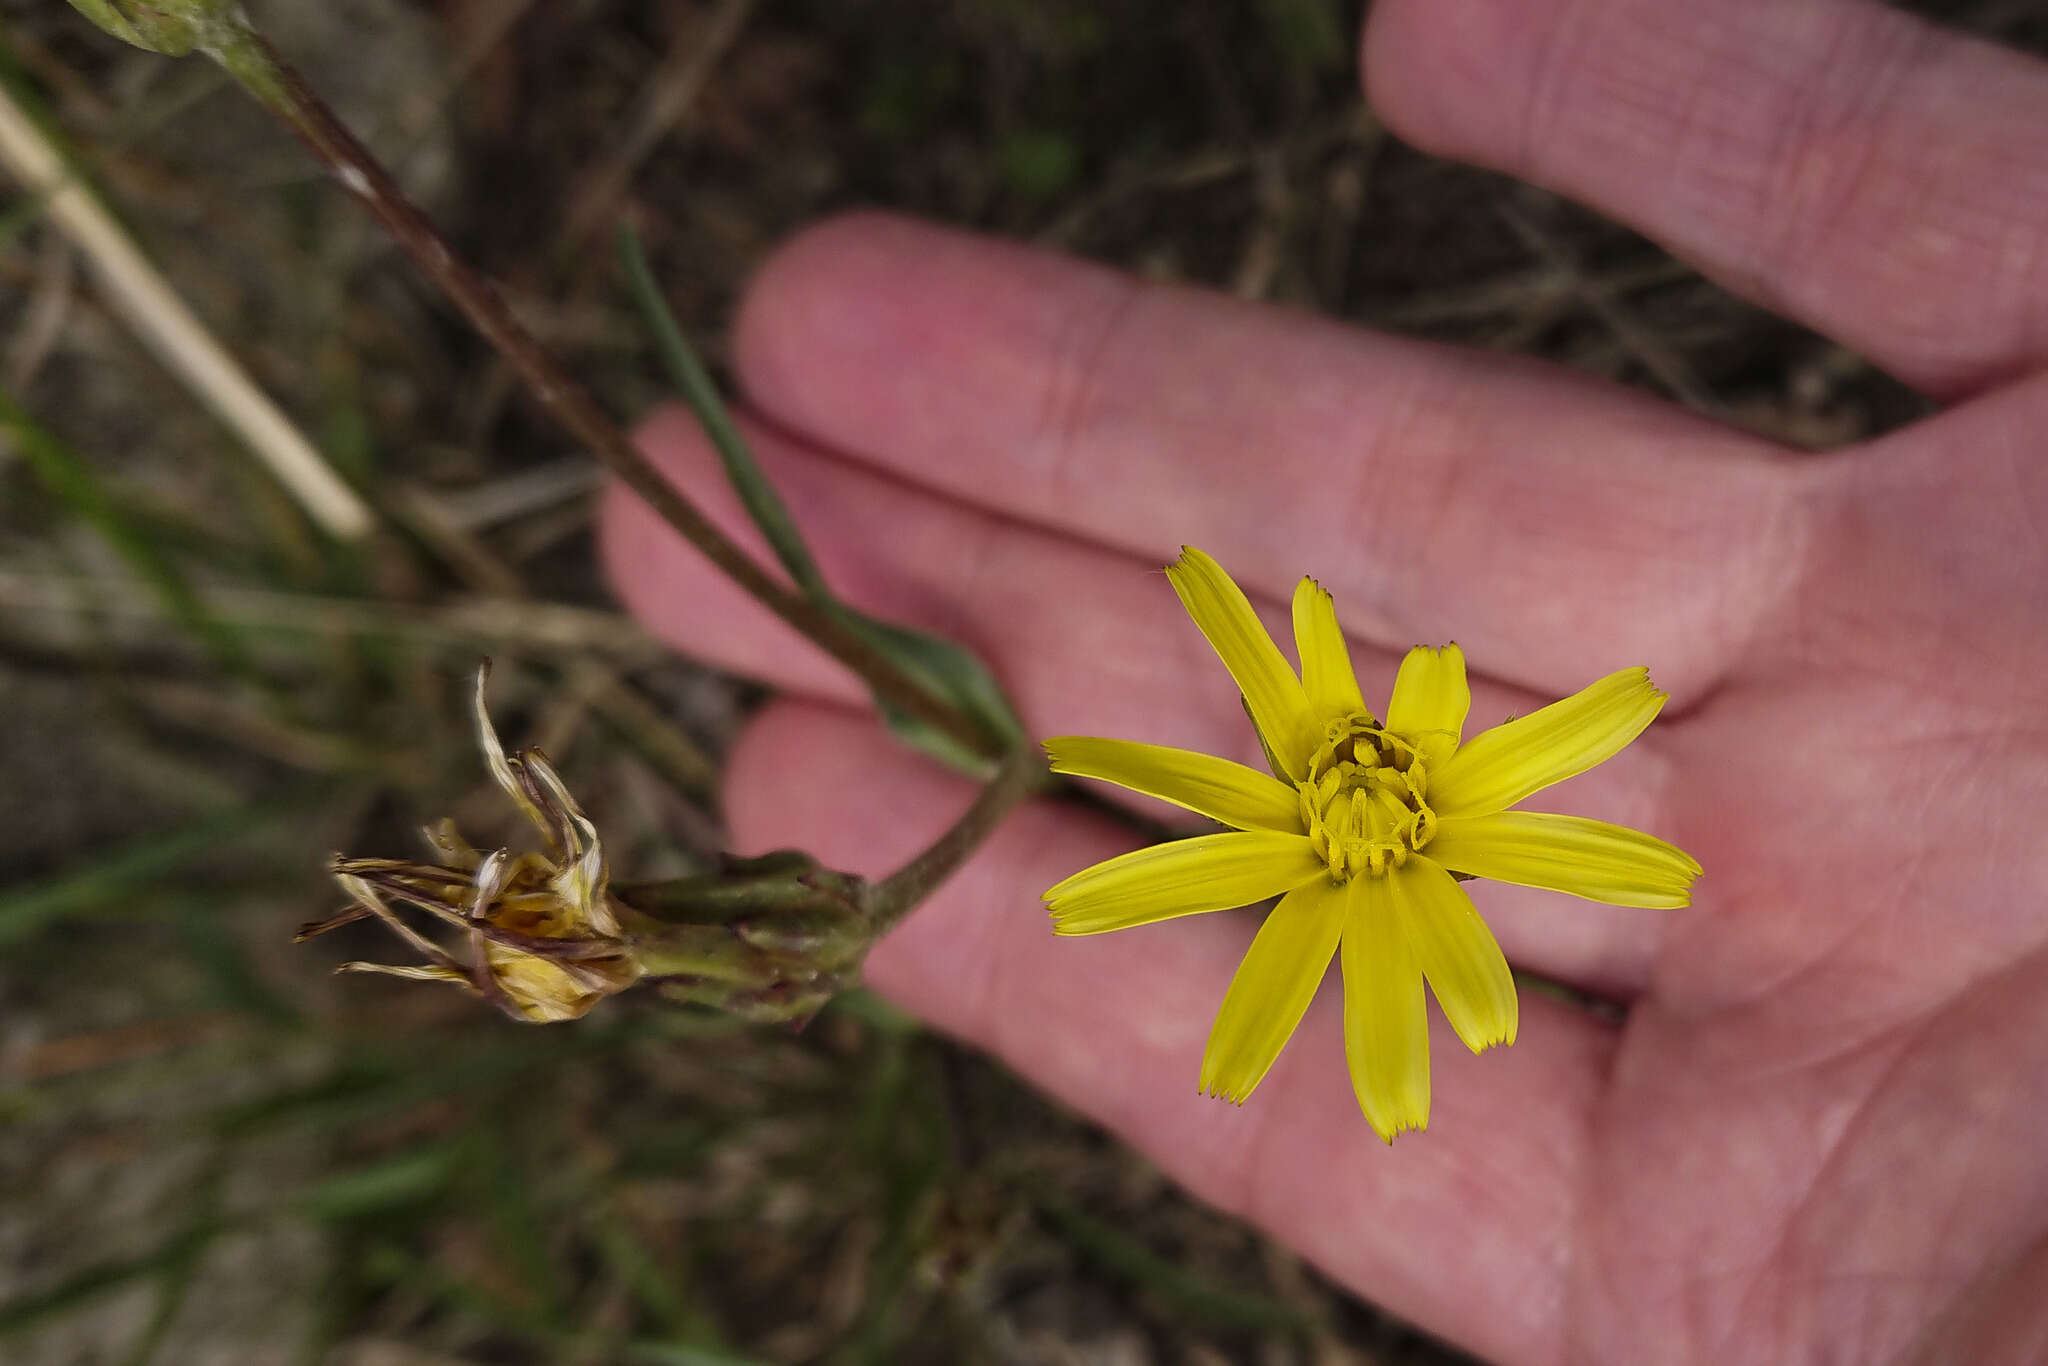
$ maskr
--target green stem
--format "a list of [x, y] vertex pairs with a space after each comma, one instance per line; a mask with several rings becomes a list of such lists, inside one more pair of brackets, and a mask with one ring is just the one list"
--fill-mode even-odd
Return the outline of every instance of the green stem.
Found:
[[266, 41], [244, 22], [235, 21], [208, 32], [200, 45], [252, 96], [288, 124], [341, 183], [377, 218], [397, 243], [511, 365], [544, 409], [701, 553], [763, 605], [864, 679], [879, 696], [974, 752], [993, 757], [1002, 753], [1002, 742], [982, 725], [922, 686], [828, 608], [773, 578], [652, 467], [617, 423], [512, 314], [491, 284], [462, 261], [388, 173]]
[[1055, 782], [1037, 745], [1014, 747], [993, 779], [983, 787], [972, 804], [945, 833], [899, 869], [868, 889], [867, 907], [871, 931], [877, 939], [941, 885], [1022, 800], [1050, 789]]

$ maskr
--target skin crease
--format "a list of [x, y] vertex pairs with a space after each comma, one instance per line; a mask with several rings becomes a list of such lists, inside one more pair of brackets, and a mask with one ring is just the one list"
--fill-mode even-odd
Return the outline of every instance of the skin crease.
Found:
[[[1026, 808], [870, 959], [874, 985], [1129, 1138], [1193, 1191], [1264, 1226], [1363, 1295], [1498, 1362], [2040, 1361], [2048, 1347], [2048, 779], [2048, 376], [2048, 67], [1850, 0], [1379, 0], [1362, 47], [1368, 98], [1392, 128], [1422, 146], [1552, 185], [1666, 241], [1738, 290], [1850, 343], [1951, 406], [1916, 426], [1828, 456], [1794, 456], [1660, 403], [1528, 363], [1385, 338], [876, 215], [830, 221], [786, 245], [751, 285], [734, 354], [762, 453], [836, 583], [863, 606], [961, 637], [994, 663], [1038, 735], [1078, 731], [1255, 758], [1232, 688], [1156, 571], [1186, 541], [1213, 552], [1278, 625], [1294, 578], [1312, 571], [1335, 593], [1368, 700], [1383, 702], [1403, 648], [1457, 638], [1475, 667], [1473, 731], [1638, 662], [1675, 694], [1663, 718], [1621, 758], [1528, 804], [1608, 818], [1671, 838], [1706, 865], [1694, 908], [1661, 914], [1473, 884], [1512, 961], [1622, 997], [1619, 1029], [1525, 992], [1519, 1044], [1475, 1058], [1434, 1018], [1431, 1128], [1381, 1146], [1351, 1100], [1332, 983], [1249, 1105], [1237, 1110], [1194, 1094], [1204, 1036], [1254, 923], [1229, 912], [1083, 940], [1050, 935], [1037, 893], [1132, 840], [1100, 815], [1049, 802]], [[604, 508], [604, 557], [627, 604], [683, 650], [784, 686], [733, 754], [728, 815], [742, 851], [797, 844], [862, 873], [885, 871], [965, 805], [968, 788], [896, 748], [857, 712], [858, 688], [708, 572], [636, 502], [616, 492]], [[742, 521], [687, 418], [665, 414], [644, 429], [649, 452], [731, 527]]]

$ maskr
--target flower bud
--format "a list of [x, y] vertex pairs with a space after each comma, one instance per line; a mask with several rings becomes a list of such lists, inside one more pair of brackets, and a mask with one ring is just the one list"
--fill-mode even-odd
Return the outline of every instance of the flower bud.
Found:
[[861, 963], [877, 935], [866, 884], [858, 877], [829, 870], [801, 851], [780, 851], [754, 859], [726, 859], [707, 876], [618, 888], [614, 895], [634, 924], [635, 957], [649, 981], [669, 1000], [713, 1008], [757, 1022], [802, 1024], [836, 994], [858, 983]]

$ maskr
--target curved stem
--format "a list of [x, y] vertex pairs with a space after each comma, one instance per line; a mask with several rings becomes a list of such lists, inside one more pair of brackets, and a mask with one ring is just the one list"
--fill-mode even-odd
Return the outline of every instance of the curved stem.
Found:
[[1050, 773], [1042, 751], [1035, 744], [1014, 747], [994, 777], [982, 788], [972, 804], [946, 832], [908, 862], [868, 890], [867, 911], [874, 936], [878, 938], [942, 884], [1022, 800], [1049, 789], [1059, 781]]
[[817, 602], [777, 581], [653, 469], [622, 429], [511, 312], [493, 286], [458, 257], [387, 172], [259, 34], [237, 22], [204, 47], [252, 96], [285, 121], [330, 171], [377, 218], [401, 248], [505, 358], [546, 411], [711, 562], [757, 600], [865, 680], [880, 696], [972, 751], [992, 757], [1001, 754], [1001, 740], [927, 690]]

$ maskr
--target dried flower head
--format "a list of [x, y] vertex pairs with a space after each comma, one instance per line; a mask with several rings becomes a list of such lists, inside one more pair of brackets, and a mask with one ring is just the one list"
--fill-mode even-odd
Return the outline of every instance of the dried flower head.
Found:
[[[633, 985], [642, 974], [608, 893], [608, 868], [597, 832], [543, 755], [530, 749], [506, 755], [484, 706], [488, 663], [478, 670], [474, 703], [478, 739], [493, 777], [540, 832], [545, 849], [516, 855], [505, 849], [480, 854], [445, 819], [423, 832], [439, 863], [335, 857], [331, 870], [353, 903], [339, 914], [301, 928], [300, 940], [369, 915], [381, 920], [428, 961], [420, 966], [349, 962], [337, 969], [455, 983], [489, 1000], [517, 1019], [544, 1024], [581, 1018], [601, 1000]], [[462, 933], [471, 949], [467, 964], [411, 927], [391, 908], [391, 901], [409, 902]]]

